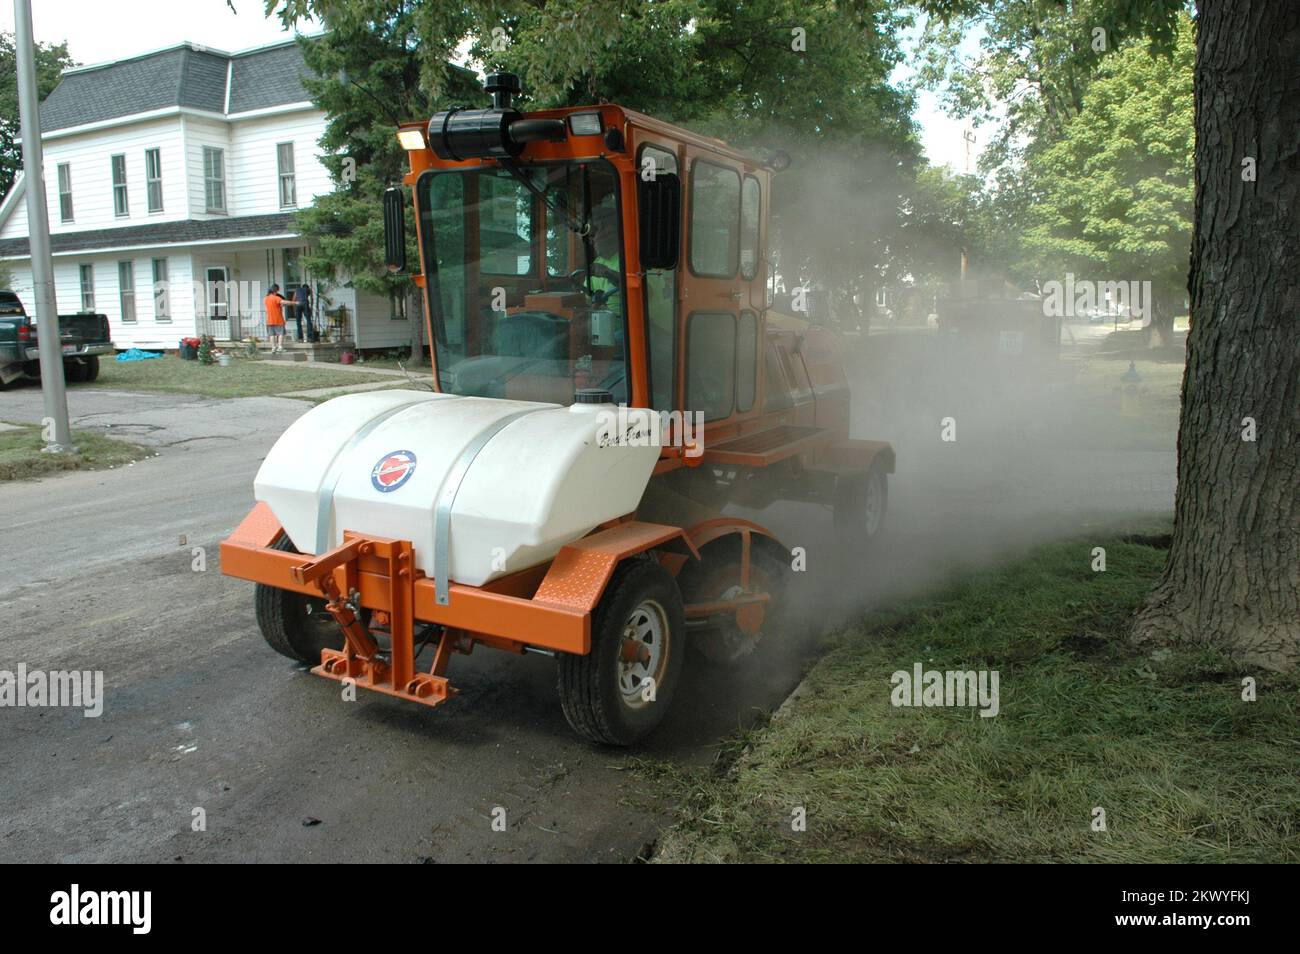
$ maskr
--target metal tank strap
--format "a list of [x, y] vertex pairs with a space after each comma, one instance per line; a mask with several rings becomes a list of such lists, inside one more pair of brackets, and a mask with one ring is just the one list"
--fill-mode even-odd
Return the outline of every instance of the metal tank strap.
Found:
[[434, 563], [436, 604], [443, 605], [449, 604], [449, 573], [450, 537], [452, 509], [460, 487], [475, 458], [491, 439], [509, 424], [522, 417], [540, 410], [551, 409], [550, 404], [514, 412], [498, 420], [481, 432], [465, 448], [451, 467], [444, 481], [435, 514], [435, 540]]
[[343, 462], [354, 449], [382, 423], [399, 413], [425, 401], [421, 400], [406, 403], [390, 409], [368, 422], [353, 435], [339, 452], [334, 457], [318, 492], [318, 503], [316, 545], [315, 554], [322, 554], [331, 549], [329, 534], [334, 493], [342, 472]]

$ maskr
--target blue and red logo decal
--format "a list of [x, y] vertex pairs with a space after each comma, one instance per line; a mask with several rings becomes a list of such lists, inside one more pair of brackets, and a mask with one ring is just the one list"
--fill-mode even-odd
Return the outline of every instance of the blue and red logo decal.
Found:
[[396, 450], [385, 455], [376, 463], [371, 474], [372, 486], [381, 493], [388, 493], [396, 490], [406, 483], [415, 471], [417, 460], [415, 454], [408, 450]]

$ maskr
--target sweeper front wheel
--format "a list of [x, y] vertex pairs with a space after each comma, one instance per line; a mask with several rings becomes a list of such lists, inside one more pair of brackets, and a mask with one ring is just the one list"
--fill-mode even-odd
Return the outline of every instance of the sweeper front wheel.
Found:
[[556, 679], [561, 703], [567, 721], [576, 732], [595, 742], [623, 746], [629, 745], [654, 729], [665, 716], [682, 673], [684, 621], [682, 598], [671, 574], [658, 563], [644, 559], [630, 559], [617, 568], [593, 614], [590, 652], [586, 655], [560, 654]]
[[[321, 650], [326, 649], [341, 650], [344, 644], [344, 637], [341, 629], [325, 607], [325, 600], [259, 583], [255, 589], [255, 611], [259, 628], [266, 642], [277, 652], [289, 658], [314, 665], [321, 663]], [[271, 548], [282, 551], [297, 552], [287, 536], [282, 536]]]

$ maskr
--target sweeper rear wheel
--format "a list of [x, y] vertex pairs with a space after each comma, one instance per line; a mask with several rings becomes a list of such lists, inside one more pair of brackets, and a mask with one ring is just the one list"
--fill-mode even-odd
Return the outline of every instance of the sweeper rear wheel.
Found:
[[[275, 651], [289, 658], [314, 665], [321, 663], [321, 650], [326, 649], [341, 650], [344, 644], [344, 637], [341, 629], [327, 610], [324, 598], [316, 598], [258, 583], [255, 589], [255, 609], [258, 625], [265, 640]], [[282, 536], [271, 549], [297, 552], [287, 536]]]
[[644, 559], [630, 559], [617, 568], [593, 614], [591, 648], [587, 655], [561, 654], [558, 660], [557, 681], [561, 704], [567, 720], [574, 730], [592, 741], [626, 747], [655, 728], [665, 716], [682, 673], [684, 621], [681, 597], [672, 575], [658, 563]]
[[837, 483], [834, 505], [834, 518], [836, 535], [841, 545], [851, 554], [861, 555], [871, 551], [883, 528], [887, 508], [888, 496], [887, 475], [877, 465], [864, 474], [841, 477]]

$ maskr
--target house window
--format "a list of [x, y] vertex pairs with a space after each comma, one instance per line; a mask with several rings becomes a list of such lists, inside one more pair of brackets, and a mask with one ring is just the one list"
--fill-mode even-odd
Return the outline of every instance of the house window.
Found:
[[129, 261], [118, 262], [120, 303], [121, 309], [121, 320], [125, 322], [136, 322], [135, 301], [134, 276], [133, 263]]
[[153, 258], [152, 267], [155, 319], [159, 321], [171, 321], [168, 280], [168, 260], [164, 258]]
[[81, 264], [79, 268], [80, 275], [81, 307], [82, 312], [95, 312], [94, 283], [93, 264]]
[[57, 166], [60, 215], [61, 222], [67, 223], [73, 221], [73, 208], [70, 164], [64, 163]]
[[283, 256], [285, 294], [289, 293], [305, 280], [301, 262], [301, 248], [285, 248], [282, 252]]
[[224, 150], [217, 148], [205, 146], [203, 150], [206, 212], [226, 212], [226, 203], [224, 169]]
[[114, 211], [116, 216], [121, 217], [129, 215], [126, 173], [126, 163], [124, 155], [113, 155], [111, 159]]
[[163, 211], [162, 173], [159, 147], [145, 150], [147, 206], [150, 213]]
[[875, 305], [880, 308], [885, 308], [888, 302], [887, 293], [887, 288], [881, 287], [876, 290], [875, 297]]
[[292, 142], [277, 144], [277, 155], [280, 208], [287, 208], [296, 207], [296, 189], [294, 155], [294, 146]]
[[390, 302], [390, 320], [407, 320], [407, 309], [406, 296], [395, 290], [390, 290], [389, 294]]

